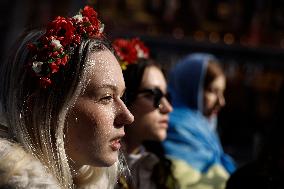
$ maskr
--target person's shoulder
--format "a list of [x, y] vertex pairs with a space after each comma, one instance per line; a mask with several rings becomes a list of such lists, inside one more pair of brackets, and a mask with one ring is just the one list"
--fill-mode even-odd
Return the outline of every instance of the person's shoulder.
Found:
[[30, 154], [24, 150], [25, 149], [15, 142], [5, 139], [1, 138], [0, 141], [0, 188], [55, 188], [59, 188], [58, 185], [52, 175], [48, 174], [42, 164]]
[[154, 153], [150, 152], [146, 151], [148, 152], [143, 153], [138, 160], [134, 163], [132, 167], [137, 169], [139, 166], [139, 169], [151, 170], [159, 161], [159, 159]]
[[155, 167], [159, 162], [160, 160], [155, 154], [151, 152], [150, 152], [147, 151], [143, 152], [135, 162], [130, 165], [131, 177], [134, 188], [147, 188], [152, 189], [150, 188], [155, 188], [155, 182], [151, 179], [153, 171]]

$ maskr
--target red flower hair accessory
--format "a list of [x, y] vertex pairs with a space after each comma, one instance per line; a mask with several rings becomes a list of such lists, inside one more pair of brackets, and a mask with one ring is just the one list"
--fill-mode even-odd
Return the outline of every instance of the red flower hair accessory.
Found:
[[36, 42], [28, 44], [28, 48], [30, 51], [31, 56], [31, 60], [28, 65], [31, 70], [32, 74], [39, 80], [40, 87], [46, 88], [52, 84], [52, 75], [56, 73], [68, 63], [73, 48], [80, 44], [82, 38], [90, 38], [97, 37], [99, 38], [103, 36], [104, 25], [99, 21], [97, 17], [97, 12], [93, 8], [89, 6], [85, 6], [78, 14], [71, 18], [67, 18], [59, 16], [49, 24], [46, 31]]
[[132, 39], [124, 39], [120, 38], [115, 40], [114, 41], [112, 44], [113, 47], [119, 59], [119, 60], [122, 70], [126, 70], [128, 65], [131, 64], [136, 64], [139, 59], [148, 59], [149, 57], [149, 50], [140, 39], [136, 38]]

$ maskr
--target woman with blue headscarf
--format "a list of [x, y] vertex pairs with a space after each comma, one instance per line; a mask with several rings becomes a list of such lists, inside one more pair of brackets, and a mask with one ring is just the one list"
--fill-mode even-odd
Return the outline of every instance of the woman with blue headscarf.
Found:
[[231, 158], [224, 153], [216, 130], [217, 118], [218, 111], [225, 105], [225, 100], [223, 95], [226, 81], [225, 76], [214, 55], [199, 53], [188, 55], [171, 69], [169, 80], [169, 90], [172, 96], [172, 101], [174, 110], [170, 115], [170, 121], [169, 125], [168, 136], [164, 144], [165, 152], [172, 160], [175, 168], [174, 169], [175, 176], [179, 181], [182, 188], [190, 188], [215, 189], [224, 188], [226, 181], [231, 173], [236, 169]]

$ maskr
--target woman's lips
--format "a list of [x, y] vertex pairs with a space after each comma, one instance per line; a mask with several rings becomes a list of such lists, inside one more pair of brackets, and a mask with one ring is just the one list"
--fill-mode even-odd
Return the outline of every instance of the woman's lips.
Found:
[[162, 120], [159, 122], [162, 127], [166, 129], [168, 128], [168, 120]]
[[111, 140], [110, 142], [110, 146], [113, 151], [118, 151], [121, 147], [121, 140], [125, 134], [126, 133], [122, 133], [120, 134], [116, 137]]
[[118, 151], [121, 147], [121, 140], [119, 137], [118, 139], [112, 140], [110, 146], [113, 151]]

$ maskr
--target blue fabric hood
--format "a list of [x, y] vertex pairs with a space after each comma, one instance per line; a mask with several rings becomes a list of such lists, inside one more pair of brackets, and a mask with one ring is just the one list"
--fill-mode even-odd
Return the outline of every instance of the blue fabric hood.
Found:
[[207, 65], [209, 60], [217, 59], [213, 55], [202, 53], [195, 53], [190, 55], [189, 55], [176, 64], [176, 66], [170, 71], [169, 80], [169, 84], [168, 88], [172, 96], [172, 100], [174, 105], [183, 104], [187, 105], [192, 109], [196, 109], [202, 112], [203, 97], [202, 99], [203, 93], [203, 89], [202, 89], [204, 77], [206, 71]]
[[215, 117], [209, 119], [202, 114], [203, 98], [203, 82], [209, 60], [217, 58], [209, 54], [198, 53], [196, 54], [191, 54], [180, 61], [170, 72], [169, 90], [172, 96], [173, 107], [174, 109], [170, 116], [169, 126], [167, 138], [163, 144], [167, 155], [171, 157], [184, 160], [186, 162], [191, 166], [202, 173], [207, 171], [212, 166], [217, 164], [222, 166], [228, 173], [232, 173], [235, 169], [234, 163], [230, 157], [224, 153], [216, 129], [217, 118]]

